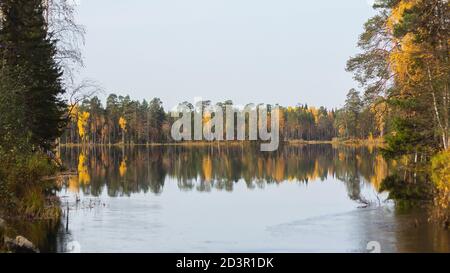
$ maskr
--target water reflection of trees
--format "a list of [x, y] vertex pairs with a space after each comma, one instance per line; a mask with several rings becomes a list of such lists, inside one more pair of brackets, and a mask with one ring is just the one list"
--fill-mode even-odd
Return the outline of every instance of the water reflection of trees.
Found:
[[123, 150], [115, 147], [65, 148], [61, 151], [63, 160], [68, 168], [79, 172], [79, 176], [69, 180], [69, 189], [76, 191], [80, 190], [93, 195], [99, 195], [105, 188], [109, 196], [128, 195], [137, 192], [161, 193], [167, 177], [177, 181], [178, 187], [182, 190], [212, 191], [212, 189], [232, 191], [234, 184], [243, 180], [248, 188], [261, 188], [268, 184], [276, 184], [288, 182], [299, 183], [312, 183], [316, 181], [323, 181], [329, 178], [335, 178], [346, 183], [350, 197], [355, 200], [359, 200], [362, 183], [371, 183], [378, 189], [381, 182], [387, 175], [388, 169], [377, 150], [361, 147], [323, 145], [283, 146], [279, 151], [272, 153], [262, 153], [250, 145], [243, 145], [217, 146], [216, 145], [200, 147], [172, 146], [160, 147], [136, 147]]

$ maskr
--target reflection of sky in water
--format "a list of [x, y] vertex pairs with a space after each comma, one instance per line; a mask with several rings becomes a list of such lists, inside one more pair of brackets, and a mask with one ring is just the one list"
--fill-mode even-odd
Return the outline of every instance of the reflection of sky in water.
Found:
[[[119, 154], [107, 168], [97, 166], [109, 160], [103, 155], [97, 155], [95, 165], [86, 160], [75, 153], [76, 166], [83, 175], [73, 181], [59, 194], [70, 203], [69, 227], [70, 239], [80, 243], [82, 252], [310, 252], [366, 252], [367, 242], [380, 241], [383, 251], [427, 251], [448, 249], [421, 238], [431, 238], [436, 235], [426, 227], [422, 230], [414, 229], [414, 223], [423, 216], [398, 215], [391, 204], [385, 204], [380, 208], [357, 209], [362, 203], [351, 200], [351, 196], [358, 196], [377, 203], [377, 197], [383, 201], [387, 194], [377, 195], [376, 190], [386, 170], [376, 153], [359, 150], [355, 155], [352, 150], [335, 152], [330, 145], [316, 155], [313, 151], [317, 148], [306, 148], [300, 153], [291, 152], [287, 158], [264, 159], [264, 164], [272, 162], [275, 169], [263, 168], [265, 174], [270, 173], [277, 181], [256, 183], [251, 186], [241, 178], [238, 182], [231, 182], [232, 190], [217, 185], [222, 161], [217, 154], [202, 154], [196, 162], [176, 164], [180, 158], [187, 159], [185, 154], [168, 155], [164, 153], [156, 169], [150, 169], [144, 176], [141, 169], [155, 163], [146, 156], [137, 160], [131, 153], [124, 157]], [[242, 175], [249, 175], [262, 158], [249, 160], [233, 155], [230, 162], [239, 163], [231, 169]], [[162, 178], [161, 189], [144, 192], [140, 185]], [[199, 177], [188, 183], [181, 183], [180, 179], [189, 170], [193, 171], [185, 177]], [[302, 177], [302, 171], [309, 178], [307, 183], [298, 181], [296, 175]], [[444, 243], [448, 242], [448, 234], [438, 234]], [[154, 178], [147, 173], [164, 173]], [[322, 181], [320, 173], [329, 173]], [[75, 204], [76, 195], [81, 201]], [[339, 175], [332, 175], [330, 170], [334, 171]], [[157, 153], [149, 152], [154, 158]]]
[[[236, 184], [233, 192], [215, 191], [211, 193], [185, 192], [179, 190], [176, 181], [167, 181], [162, 195], [146, 194], [134, 194], [130, 197], [111, 198], [104, 194], [99, 197], [106, 206], [72, 211], [70, 215], [70, 230], [76, 240], [83, 246], [83, 251], [183, 251], [276, 251], [281, 250], [292, 251], [311, 248], [313, 246], [302, 246], [302, 234], [280, 238], [276, 231], [277, 226], [294, 221], [304, 220], [309, 218], [348, 212], [354, 210], [358, 204], [347, 198], [345, 186], [338, 181], [331, 180], [326, 182], [316, 182], [308, 185], [287, 183], [280, 185], [269, 185], [264, 189], [249, 190], [243, 182]], [[334, 244], [320, 246], [323, 250]]]

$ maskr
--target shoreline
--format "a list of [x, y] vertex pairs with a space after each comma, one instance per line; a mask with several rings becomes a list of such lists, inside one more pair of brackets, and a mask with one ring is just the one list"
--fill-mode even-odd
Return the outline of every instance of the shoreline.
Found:
[[[59, 147], [69, 148], [74, 147], [142, 147], [150, 147], [173, 146], [200, 146], [198, 147], [207, 146], [217, 145], [224, 146], [237, 146], [246, 145], [258, 142], [252, 141], [245, 140], [247, 141], [185, 141], [181, 142], [161, 143], [144, 143], [146, 144], [138, 143], [125, 143], [127, 144], [119, 143], [112, 144], [92, 143], [87, 144], [75, 143], [69, 143], [59, 144]], [[385, 145], [384, 140], [380, 139], [367, 140], [361, 139], [352, 139], [348, 140], [328, 140], [330, 141], [322, 140], [289, 140], [283, 141], [283, 145], [318, 145], [322, 144], [341, 145], [351, 146], [352, 145], [374, 146], [378, 146], [380, 147]]]

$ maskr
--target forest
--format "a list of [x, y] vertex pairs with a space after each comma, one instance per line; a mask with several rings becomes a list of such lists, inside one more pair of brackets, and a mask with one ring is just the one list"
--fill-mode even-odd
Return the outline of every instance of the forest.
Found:
[[[98, 97], [94, 96], [70, 107], [70, 118], [67, 129], [60, 139], [60, 144], [100, 144], [104, 145], [125, 144], [149, 144], [172, 143], [170, 129], [174, 121], [170, 112], [165, 112], [162, 101], [158, 98], [154, 98], [149, 101], [145, 100], [141, 101], [133, 100], [128, 96], [110, 94], [106, 100], [106, 107]], [[385, 125], [377, 118], [377, 114], [370, 105], [366, 105], [358, 92], [354, 88], [348, 92], [346, 103], [342, 109], [328, 109], [324, 107], [314, 107], [299, 103], [295, 106], [281, 107], [280, 124], [280, 133], [283, 139], [287, 141], [293, 140], [312, 141], [331, 141], [337, 137], [341, 140], [358, 139], [373, 139], [382, 137], [385, 131]], [[234, 105], [231, 100], [215, 104], [223, 109], [227, 105]], [[213, 103], [210, 101], [202, 101], [201, 104], [204, 110]], [[188, 102], [183, 102], [188, 108], [194, 111], [194, 106]], [[207, 122], [206, 112], [203, 123]], [[234, 110], [239, 112], [237, 105]]]
[[[82, 62], [79, 46], [84, 30], [74, 21], [73, 8], [63, 0], [49, 2], [40, 0], [1, 0], [0, 5], [0, 162], [0, 215], [22, 215], [28, 219], [58, 219], [60, 212], [58, 200], [54, 194], [55, 185], [52, 178], [64, 169], [56, 152], [59, 145], [119, 145], [171, 143], [170, 129], [174, 120], [158, 98], [139, 101], [123, 95], [110, 94], [104, 103], [84, 83], [76, 84], [73, 75]], [[360, 85], [348, 91], [343, 108], [312, 107], [300, 101], [297, 105], [281, 106], [280, 133], [284, 141], [325, 141], [378, 140], [383, 143], [382, 152], [385, 159], [400, 162], [395, 173], [386, 180], [393, 190], [415, 183], [418, 177], [423, 177], [427, 185], [434, 188], [436, 203], [443, 207], [444, 215], [448, 221], [450, 197], [450, 129], [449, 3], [445, 0], [380, 0], [375, 2], [376, 15], [367, 21], [357, 43], [361, 52], [349, 59], [346, 68]], [[233, 104], [232, 100], [216, 104], [220, 106]], [[204, 106], [211, 105], [212, 101], [203, 101]], [[346, 92], [346, 90], [333, 90], [332, 92]], [[189, 102], [181, 102], [192, 107]]]

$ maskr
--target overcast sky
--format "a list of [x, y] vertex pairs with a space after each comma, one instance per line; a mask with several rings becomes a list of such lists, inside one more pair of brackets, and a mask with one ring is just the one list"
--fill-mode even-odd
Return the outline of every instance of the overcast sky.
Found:
[[183, 101], [193, 101], [196, 96], [216, 102], [231, 99], [237, 104], [256, 103], [279, 103], [286, 106], [294, 106], [298, 103], [306, 103], [310, 105], [333, 107], [342, 106], [348, 89], [359, 86], [352, 80], [352, 74], [345, 72], [345, 63], [350, 56], [358, 52], [356, 45], [363, 24], [373, 13], [368, 0], [201, 0], [85, 0], [80, 2], [78, 14], [79, 22], [87, 28], [86, 45], [84, 49], [85, 66], [81, 75], [99, 82], [107, 93], [128, 94], [135, 99], [160, 97], [168, 109]]

